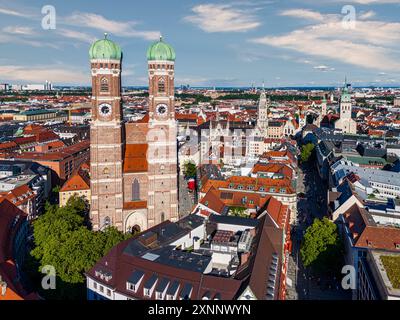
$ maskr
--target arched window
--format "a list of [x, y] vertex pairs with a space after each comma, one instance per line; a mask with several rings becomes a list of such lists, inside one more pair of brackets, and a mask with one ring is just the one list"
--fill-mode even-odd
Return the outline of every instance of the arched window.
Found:
[[165, 214], [166, 213], [162, 212], [160, 218], [161, 216], [161, 222], [164, 222], [165, 220]]
[[133, 182], [132, 187], [132, 201], [139, 201], [140, 199], [140, 185], [137, 179], [136, 178]]
[[101, 84], [100, 88], [101, 92], [109, 92], [109, 83], [107, 78], [102, 78], [101, 80]]
[[160, 78], [158, 84], [158, 92], [161, 93], [165, 93], [165, 82], [164, 78]]

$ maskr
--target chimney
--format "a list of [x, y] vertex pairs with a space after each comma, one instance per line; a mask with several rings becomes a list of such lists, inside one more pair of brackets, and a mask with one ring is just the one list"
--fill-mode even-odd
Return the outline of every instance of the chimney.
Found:
[[0, 286], [1, 296], [5, 296], [6, 295], [7, 287], [7, 283], [5, 281], [1, 281], [1, 278], [0, 280]]

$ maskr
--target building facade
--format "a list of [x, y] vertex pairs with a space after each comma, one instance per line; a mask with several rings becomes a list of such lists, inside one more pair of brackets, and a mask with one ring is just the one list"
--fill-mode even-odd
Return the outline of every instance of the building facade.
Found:
[[90, 52], [92, 75], [92, 91], [91, 154], [91, 218], [94, 230], [99, 230], [112, 225], [125, 232], [136, 230], [144, 230], [167, 220], [176, 221], [178, 217], [177, 184], [177, 156], [174, 102], [174, 76], [175, 54], [173, 48], [161, 40], [152, 44], [147, 53], [149, 84], [149, 112], [144, 118], [137, 121], [123, 122], [121, 94], [122, 51], [118, 45], [106, 38], [93, 43]]

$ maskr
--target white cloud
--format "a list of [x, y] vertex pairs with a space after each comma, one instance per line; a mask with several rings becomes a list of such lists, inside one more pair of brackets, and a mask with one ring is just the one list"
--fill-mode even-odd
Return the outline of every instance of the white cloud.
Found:
[[261, 24], [252, 13], [254, 11], [250, 11], [236, 8], [231, 5], [204, 4], [198, 5], [192, 8], [194, 15], [187, 16], [183, 19], [197, 26], [204, 31], [209, 33], [220, 32], [245, 32], [259, 27]]
[[326, 18], [320, 13], [315, 11], [314, 11], [306, 9], [290, 9], [288, 10], [282, 11], [280, 15], [283, 16], [287, 16], [300, 18], [309, 20], [322, 21]]
[[364, 20], [374, 17], [377, 14], [372, 10], [370, 10], [366, 12], [362, 12], [358, 17], [359, 19]]
[[30, 17], [30, 15], [14, 10], [5, 8], [0, 8], [0, 14], [8, 15], [12, 16], [21, 17]]
[[31, 67], [33, 66], [7, 65], [0, 65], [0, 73], [3, 79], [7, 81], [16, 81], [25, 83], [30, 82], [43, 83], [46, 79], [50, 81], [55, 84], [78, 84], [89, 83], [90, 79], [88, 74], [81, 71], [68, 68], [68, 66], [61, 65], [52, 66], [48, 65]]
[[312, 67], [316, 70], [325, 72], [329, 71], [333, 71], [336, 69], [325, 65], [320, 65], [318, 66], [317, 66]]
[[142, 38], [148, 40], [154, 40], [159, 38], [161, 32], [155, 31], [141, 31], [135, 29], [137, 22], [133, 21], [122, 22], [108, 19], [100, 15], [92, 13], [85, 13], [77, 12], [62, 20], [63, 23], [74, 26], [79, 26], [86, 27], [99, 30], [113, 34], [117, 36], [126, 37], [133, 37]]
[[357, 21], [355, 29], [343, 29], [341, 16], [328, 15], [328, 22], [317, 23], [313, 25], [301, 28], [280, 36], [267, 36], [250, 40], [251, 42], [289, 49], [308, 55], [322, 57], [354, 65], [372, 69], [385, 70], [400, 70], [400, 61], [396, 58], [400, 50], [398, 44], [400, 40], [400, 23], [394, 22], [370, 21]]
[[59, 46], [55, 43], [46, 41], [42, 41], [37, 39], [27, 38], [23, 35], [9, 34], [5, 32], [1, 32], [3, 33], [0, 33], [0, 43], [9, 44], [27, 45], [33, 47], [47, 47], [55, 49], [59, 49]]
[[93, 43], [96, 39], [95, 37], [86, 33], [69, 29], [61, 28], [63, 29], [58, 29], [58, 33], [64, 37], [72, 39], [74, 39], [87, 43]]
[[2, 29], [3, 32], [11, 34], [18, 35], [30, 36], [35, 34], [33, 28], [20, 26], [9, 26]]

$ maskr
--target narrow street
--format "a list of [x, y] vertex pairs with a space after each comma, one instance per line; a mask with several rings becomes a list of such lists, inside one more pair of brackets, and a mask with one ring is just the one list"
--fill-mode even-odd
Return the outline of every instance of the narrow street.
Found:
[[308, 226], [310, 226], [315, 218], [323, 218], [327, 213], [327, 203], [326, 205], [327, 191], [326, 184], [321, 180], [313, 163], [312, 165], [305, 165], [299, 168], [297, 188], [297, 192], [302, 196], [298, 196], [298, 225], [292, 228], [292, 253], [289, 258], [288, 277], [293, 281], [292, 286], [288, 286], [287, 300], [347, 300], [351, 299], [351, 293], [341, 290], [340, 279], [320, 278], [314, 277], [302, 264], [300, 256], [300, 248], [304, 233]]
[[187, 182], [184, 177], [183, 175], [179, 174], [179, 217], [181, 218], [191, 213], [191, 211], [195, 203], [195, 198], [194, 193], [191, 193], [188, 188]]

